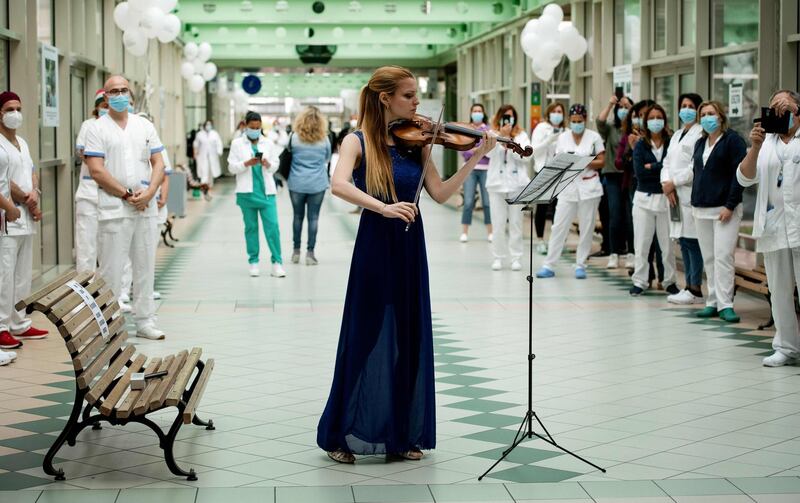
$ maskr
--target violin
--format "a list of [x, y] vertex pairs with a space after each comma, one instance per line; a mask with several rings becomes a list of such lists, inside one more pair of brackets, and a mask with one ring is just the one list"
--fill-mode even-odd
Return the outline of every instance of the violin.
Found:
[[[420, 148], [432, 142], [435, 130], [439, 127], [439, 131], [435, 144], [442, 145], [446, 148], [461, 151], [471, 150], [483, 137], [483, 132], [474, 128], [469, 124], [454, 122], [447, 122], [440, 124], [425, 116], [415, 115], [413, 119], [408, 120], [404, 119], [391, 122], [388, 129], [398, 144], [407, 148]], [[497, 137], [497, 141], [506, 145], [521, 157], [532, 156], [533, 150], [531, 146], [523, 147], [509, 138], [503, 137]]]

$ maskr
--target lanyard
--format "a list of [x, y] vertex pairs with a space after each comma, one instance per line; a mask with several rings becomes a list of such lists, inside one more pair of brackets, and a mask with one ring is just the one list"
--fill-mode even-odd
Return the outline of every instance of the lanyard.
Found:
[[[777, 187], [781, 189], [784, 177], [783, 175], [784, 169], [784, 165], [786, 160], [781, 153], [779, 149], [780, 143], [778, 142], [782, 142], [780, 136], [776, 134], [775, 137], [775, 144], [774, 148], [776, 156], [780, 163], [780, 168], [779, 173], [777, 179]], [[798, 138], [798, 135], [800, 135], [800, 130], [788, 141], [790, 142], [784, 144], [783, 148], [787, 150], [789, 149], [793, 141]], [[797, 155], [792, 161], [796, 163], [800, 160]]]

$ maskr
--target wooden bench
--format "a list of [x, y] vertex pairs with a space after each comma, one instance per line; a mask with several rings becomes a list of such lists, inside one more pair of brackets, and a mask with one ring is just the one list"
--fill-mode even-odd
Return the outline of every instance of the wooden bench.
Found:
[[[752, 269], [737, 267], [735, 269], [735, 291], [741, 288], [755, 292], [764, 295], [770, 306], [770, 317], [768, 322], [758, 326], [758, 330], [774, 327], [774, 320], [771, 309], [771, 294], [768, 287], [766, 271], [763, 266], [757, 266]], [[797, 290], [795, 290], [795, 307], [796, 311], [800, 312], [800, 303], [797, 296]]]
[[[182, 425], [192, 423], [214, 431], [213, 421], [201, 421], [195, 413], [214, 366], [214, 360], [200, 361], [202, 349], [195, 348], [164, 357], [150, 358], [137, 352], [134, 346], [128, 343], [125, 322], [115, 296], [102, 279], [90, 273], [77, 274], [74, 270], [63, 275], [15, 305], [18, 310], [40, 311], [54, 324], [63, 338], [72, 360], [75, 373], [76, 394], [71, 414], [64, 428], [44, 457], [43, 470], [57, 480], [66, 480], [63, 470], [54, 468], [53, 459], [65, 442], [74, 447], [79, 432], [89, 426], [100, 430], [100, 420], [115, 425], [124, 425], [131, 422], [145, 424], [157, 434], [168, 468], [173, 474], [197, 481], [195, 470], [185, 471], [177, 465], [173, 452], [174, 441]], [[177, 408], [177, 415], [166, 433], [146, 415], [173, 406]], [[167, 370], [166, 376], [146, 380], [143, 390], [132, 390], [130, 386], [132, 374], [142, 372], [147, 374]]]

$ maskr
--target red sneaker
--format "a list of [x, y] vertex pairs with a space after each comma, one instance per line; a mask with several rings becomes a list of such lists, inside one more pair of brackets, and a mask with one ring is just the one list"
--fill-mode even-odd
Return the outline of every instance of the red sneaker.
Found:
[[24, 332], [19, 334], [15, 334], [14, 337], [24, 340], [33, 340], [42, 339], [46, 337], [49, 332], [45, 330], [38, 329], [31, 326], [31, 327]]
[[0, 332], [0, 349], [6, 350], [7, 349], [13, 349], [21, 347], [23, 345], [21, 341], [18, 340], [14, 337], [8, 331]]

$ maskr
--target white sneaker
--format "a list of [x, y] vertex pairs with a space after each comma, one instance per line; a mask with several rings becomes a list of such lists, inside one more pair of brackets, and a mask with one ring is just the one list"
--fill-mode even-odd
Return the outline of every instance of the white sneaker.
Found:
[[487, 237], [487, 241], [490, 243], [494, 242], [493, 241], [493, 233], [489, 233]]
[[256, 262], [255, 264], [250, 264], [249, 267], [249, 273], [251, 277], [258, 277], [260, 274], [259, 266]]
[[624, 267], [632, 271], [635, 267], [635, 255], [631, 253], [628, 253], [625, 258], [625, 260]]
[[547, 243], [542, 241], [537, 244], [536, 250], [538, 254], [543, 255], [547, 255], [548, 251], [548, 248]]
[[137, 329], [136, 336], [142, 338], [153, 340], [161, 340], [165, 339], [165, 333], [159, 329], [153, 326], [148, 326], [141, 328]]
[[130, 295], [128, 294], [122, 294], [119, 298], [120, 303], [123, 303], [128, 304], [131, 302]]
[[161, 299], [161, 295], [160, 292], [154, 290], [152, 296], [153, 300], [159, 300]]
[[132, 307], [129, 302], [124, 300], [121, 297], [118, 301], [118, 303], [120, 307], [120, 311], [123, 313], [132, 313]]
[[511, 264], [511, 270], [514, 271], [518, 271], [522, 269], [522, 268], [521, 264], [519, 260], [513, 260]]
[[10, 364], [13, 360], [9, 355], [7, 352], [0, 352], [0, 366], [4, 366]]
[[608, 263], [606, 268], [609, 269], [615, 269], [619, 268], [619, 255], [617, 254], [612, 254], [614, 253], [610, 254]]
[[459, 240], [461, 243], [465, 243], [468, 242], [468, 237], [466, 233], [462, 233], [460, 236]]
[[676, 294], [667, 296], [667, 300], [669, 303], [681, 305], [687, 305], [699, 303], [702, 303], [703, 301], [702, 297], [697, 297], [691, 292], [687, 289], [685, 289], [680, 292]]
[[492, 263], [490, 268], [494, 271], [500, 271], [502, 268], [502, 261], [499, 259], [495, 259]]
[[272, 269], [271, 276], [281, 278], [286, 276], [286, 272], [282, 266], [282, 264], [276, 263], [272, 264]]
[[779, 351], [775, 351], [771, 356], [765, 357], [762, 361], [763, 366], [770, 367], [778, 367], [795, 363], [795, 359], [788, 356], [784, 354]]

